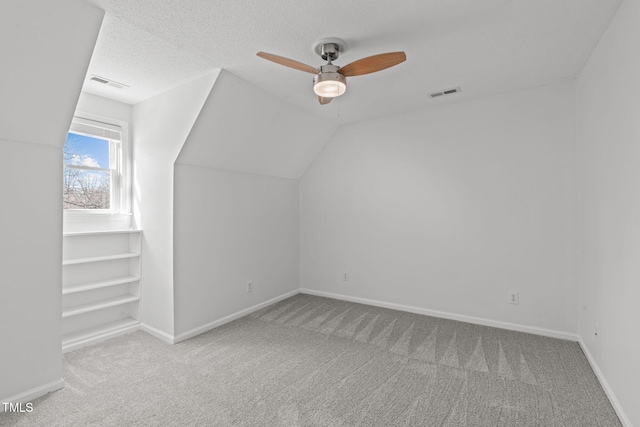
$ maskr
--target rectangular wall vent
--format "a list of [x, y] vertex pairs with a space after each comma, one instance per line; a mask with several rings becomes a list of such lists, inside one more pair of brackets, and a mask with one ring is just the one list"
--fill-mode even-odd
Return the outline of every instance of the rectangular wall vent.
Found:
[[91, 75], [89, 79], [91, 81], [110, 86], [119, 89], [121, 89], [130, 86], [120, 83], [116, 82], [112, 80], [99, 76], [95, 75]]
[[461, 91], [459, 87], [455, 88], [440, 91], [429, 94], [430, 98], [435, 98], [460, 92]]

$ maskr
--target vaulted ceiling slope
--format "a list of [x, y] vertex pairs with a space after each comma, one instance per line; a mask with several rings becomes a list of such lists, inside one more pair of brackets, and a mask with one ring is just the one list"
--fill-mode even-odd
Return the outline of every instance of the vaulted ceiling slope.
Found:
[[179, 155], [176, 163], [185, 164], [292, 179], [300, 178], [336, 129], [336, 125], [331, 122], [326, 122], [300, 109], [241, 79], [229, 72], [222, 70], [218, 76], [208, 97]]
[[[341, 124], [537, 86], [575, 77], [580, 71], [620, 4], [622, 0], [410, 0], [399, 2], [380, 0], [339, 1], [281, 0], [270, 2], [179, 0], [87, 0], [105, 9], [106, 16], [89, 71], [131, 86], [120, 90], [86, 82], [85, 91], [133, 104], [214, 69], [226, 69], [243, 79], [313, 114]], [[285, 68], [256, 57], [258, 51], [270, 52], [316, 66], [323, 63], [311, 48], [323, 37], [339, 37], [347, 41], [347, 50], [336, 63], [342, 65], [377, 53], [404, 50], [408, 61], [389, 70], [349, 79], [347, 93], [327, 106], [320, 106], [312, 91], [310, 74]], [[432, 100], [429, 93], [460, 86], [462, 93]]]
[[101, 10], [80, 0], [61, 0], [54, 3], [42, 0], [8, 0], [0, 2], [0, 42], [1, 46], [0, 87], [0, 139], [33, 143], [61, 148], [64, 143], [78, 99], [103, 17]]

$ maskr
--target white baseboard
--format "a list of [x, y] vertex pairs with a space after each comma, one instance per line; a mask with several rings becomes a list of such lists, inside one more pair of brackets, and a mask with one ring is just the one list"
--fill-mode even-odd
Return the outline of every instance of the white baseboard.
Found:
[[581, 348], [597, 377], [606, 394], [621, 422], [624, 427], [632, 427], [632, 425], [621, 405], [605, 377], [588, 348], [582, 337], [579, 337], [578, 342]]
[[142, 322], [141, 326], [141, 330], [148, 333], [161, 340], [169, 344], [175, 344], [175, 337], [169, 334], [154, 327], [148, 325]]
[[578, 341], [579, 337], [577, 334], [506, 322], [440, 311], [432, 310], [416, 307], [350, 296], [301, 288], [300, 293], [325, 297], [369, 305], [413, 313], [454, 320], [481, 325], [551, 337], [573, 341]]
[[136, 324], [119, 327], [101, 332], [96, 334], [85, 337], [66, 343], [63, 342], [62, 349], [63, 354], [99, 343], [140, 329], [140, 324], [136, 322]]
[[222, 318], [185, 332], [174, 337], [174, 344], [201, 334], [215, 328], [247, 315], [258, 310], [275, 303], [300, 293], [298, 289], [292, 291], [245, 309]]
[[[65, 383], [64, 384], [64, 379], [60, 378], [60, 379], [53, 381], [31, 389], [24, 392], [1, 400], [0, 402], [13, 403], [27, 403], [37, 398], [45, 395], [49, 393], [63, 388]], [[0, 412], [4, 412], [4, 405], [0, 404]]]

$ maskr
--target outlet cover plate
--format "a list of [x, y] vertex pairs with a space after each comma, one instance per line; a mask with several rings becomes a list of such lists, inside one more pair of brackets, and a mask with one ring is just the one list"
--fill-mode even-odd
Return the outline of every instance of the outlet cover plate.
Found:
[[518, 305], [519, 303], [519, 293], [516, 291], [509, 291], [508, 296], [510, 305], [511, 304]]

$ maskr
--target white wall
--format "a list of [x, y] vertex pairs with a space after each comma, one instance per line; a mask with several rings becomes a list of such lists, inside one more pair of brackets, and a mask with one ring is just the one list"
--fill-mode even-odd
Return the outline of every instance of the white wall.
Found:
[[[61, 339], [62, 149], [102, 20], [102, 11], [81, 1], [61, 0], [56, 2], [9, 0], [0, 3], [0, 39], [2, 43], [2, 79], [0, 83], [0, 154], [4, 165], [0, 170], [2, 208], [0, 212], [0, 222], [3, 226], [0, 242], [0, 323], [3, 327], [0, 348], [0, 401], [27, 400], [62, 386]], [[44, 71], [48, 78], [41, 78]]]
[[[640, 309], [640, 264], [637, 257], [640, 252], [640, 58], [638, 54], [640, 47], [640, 3], [625, 0], [577, 81], [577, 133], [579, 165], [580, 261], [580, 285], [581, 289], [580, 334], [616, 396], [631, 424], [640, 426], [640, 387]], [[598, 336], [593, 335], [597, 324], [599, 328]]]
[[173, 251], [174, 163], [206, 99], [219, 72], [213, 72], [167, 91], [157, 96], [135, 105], [133, 109], [134, 139], [133, 143], [134, 161], [133, 195], [134, 215], [137, 225], [143, 230], [141, 263], [142, 277], [142, 322], [170, 340], [174, 332]]
[[[573, 82], [568, 82], [446, 107], [393, 116], [340, 128], [300, 182], [301, 260], [301, 287], [319, 291], [565, 332], [577, 332], [577, 293], [575, 279], [575, 134]], [[508, 290], [520, 291], [520, 305], [507, 304]], [[350, 275], [350, 281], [342, 281], [344, 271]]]
[[[2, 209], [3, 236], [0, 240], [0, 256], [2, 260], [0, 271], [0, 324], [4, 325], [0, 353], [0, 402], [6, 402], [9, 398], [61, 379], [61, 274], [62, 195], [60, 181], [56, 178], [62, 176], [61, 150], [54, 147], [23, 142], [8, 141], [0, 138], [0, 156], [6, 162], [0, 170], [0, 178], [3, 183], [2, 198], [8, 205]], [[7, 185], [16, 182], [16, 177], [20, 177], [18, 185]]]
[[[191, 165], [175, 164], [174, 254], [175, 276], [175, 331], [178, 336], [250, 307], [298, 289], [298, 182], [293, 180], [244, 173], [224, 171]], [[253, 291], [247, 294], [246, 287], [248, 280], [253, 282]]]
[[[225, 317], [297, 290], [299, 277], [298, 179], [335, 130], [335, 125], [322, 125], [316, 118], [224, 70], [220, 74], [176, 162], [174, 226], [175, 328], [178, 339], [209, 328]], [[254, 292], [246, 293], [247, 281], [253, 281]]]
[[77, 112], [93, 114], [120, 121], [131, 123], [132, 119], [132, 106], [124, 103], [85, 92], [82, 92], [79, 97], [76, 109]]

